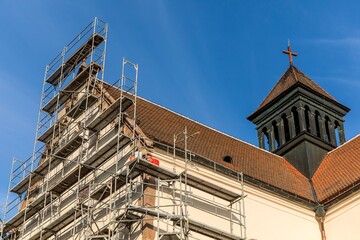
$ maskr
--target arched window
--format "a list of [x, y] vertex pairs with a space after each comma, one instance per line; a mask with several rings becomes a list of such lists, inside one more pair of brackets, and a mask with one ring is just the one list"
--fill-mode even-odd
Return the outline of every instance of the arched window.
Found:
[[284, 126], [284, 132], [285, 138], [285, 142], [288, 142], [290, 139], [290, 132], [289, 123], [286, 115], [285, 113], [281, 116]]
[[292, 110], [291, 109], [294, 118], [295, 130], [296, 135], [298, 135], [300, 132], [299, 116], [299, 115], [296, 107], [293, 107]]
[[318, 111], [315, 111], [315, 119], [316, 135], [317, 137], [321, 138], [320, 121], [320, 115]]
[[337, 120], [336, 122], [335, 120], [334, 124], [335, 138], [336, 146], [339, 146], [341, 144], [340, 139], [340, 125]]
[[308, 106], [305, 106], [305, 118], [306, 130], [307, 132], [311, 132], [310, 125], [309, 112], [310, 110]]
[[279, 131], [276, 121], [273, 121], [272, 124], [273, 129], [274, 133], [273, 131], [275, 142], [275, 146], [274, 146], [276, 150], [280, 145], [279, 136]]
[[233, 160], [231, 156], [227, 155], [223, 157], [223, 161], [231, 164], [233, 163]]
[[265, 126], [262, 130], [262, 131], [264, 135], [264, 149], [265, 149], [269, 151], [270, 151], [270, 142], [269, 142], [270, 140], [268, 134], [267, 130], [268, 132], [268, 130]]
[[325, 124], [326, 136], [325, 140], [329, 142], [329, 143], [331, 142], [330, 129], [329, 124], [330, 126], [330, 120], [328, 116], [326, 116], [325, 119]]

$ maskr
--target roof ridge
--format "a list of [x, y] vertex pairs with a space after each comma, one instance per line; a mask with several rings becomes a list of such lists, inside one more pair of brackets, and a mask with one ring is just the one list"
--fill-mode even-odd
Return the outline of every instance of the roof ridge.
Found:
[[[281, 76], [274, 86], [271, 89], [266, 95], [266, 96], [263, 100], [259, 105], [257, 108], [252, 114], [259, 110], [261, 108], [262, 108], [263, 103], [267, 100], [267, 95], [268, 97], [277, 86], [281, 79], [286, 77], [286, 74], [288, 74], [289, 70], [291, 67], [291, 65]], [[264, 106], [267, 105], [266, 103]]]
[[299, 82], [299, 80], [297, 76], [296, 72], [300, 72], [299, 71], [294, 65], [291, 65], [291, 68], [296, 81], [297, 82]]
[[358, 134], [340, 146], [327, 153], [318, 168], [312, 176], [312, 180], [314, 181], [316, 190], [320, 193], [319, 200], [321, 203], [330, 206], [347, 196], [355, 189], [357, 188], [357, 182], [359, 181], [360, 171], [356, 166], [359, 166], [358, 156], [360, 152], [359, 144], [360, 138], [360, 134]]
[[320, 171], [321, 166], [326, 163], [323, 162], [325, 162], [325, 158], [326, 158], [333, 154], [337, 151], [341, 149], [345, 146], [359, 137], [360, 137], [360, 134], [358, 134], [352, 138], [351, 139], [347, 141], [343, 144], [335, 148], [330, 151], [324, 156], [322, 161], [319, 166], [318, 166], [316, 170], [311, 177], [311, 179], [316, 175], [318, 171]]
[[[288, 161], [284, 158], [280, 156], [261, 148], [250, 143], [244, 141], [228, 134], [215, 129], [204, 124], [200, 122], [196, 121], [173, 110], [167, 108], [157, 103], [155, 103], [142, 97], [138, 96], [137, 97], [147, 102], [170, 112], [184, 118], [193, 122], [204, 127], [228, 137], [245, 144], [255, 148], [277, 157], [278, 158], [283, 159], [287, 162]], [[292, 166], [291, 163], [290, 165]]]
[[358, 134], [352, 138], [341, 145], [333, 149], [327, 153], [325, 157], [333, 153], [334, 152], [335, 152], [343, 147], [354, 140], [358, 137], [360, 137], [360, 133]]
[[[318, 88], [325, 93], [324, 95], [323, 93], [316, 91], [319, 93], [324, 96], [333, 100], [338, 101], [335, 98], [322, 87], [313, 80], [308, 76], [300, 70], [294, 66], [294, 67], [297, 71], [299, 74], [303, 75], [304, 78], [309, 85], [314, 89], [314, 88]], [[301, 83], [300, 80], [299, 82]], [[328, 96], [325, 95], [327, 94]]]

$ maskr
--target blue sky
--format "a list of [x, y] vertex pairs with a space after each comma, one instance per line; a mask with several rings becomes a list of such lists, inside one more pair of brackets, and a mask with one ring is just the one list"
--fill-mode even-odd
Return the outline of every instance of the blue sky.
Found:
[[26, 159], [31, 155], [33, 146], [43, 77], [46, 65], [96, 16], [109, 23], [105, 79], [111, 83], [121, 75], [121, 60], [123, 56], [139, 64], [139, 95], [197, 121], [252, 144], [257, 145], [255, 126], [245, 118], [253, 112], [288, 67], [288, 58], [280, 52], [285, 49], [290, 38], [293, 50], [298, 53], [294, 64], [339, 101], [352, 109], [345, 119], [347, 140], [359, 133], [360, 117], [359, 95], [360, 85], [360, 65], [358, 59], [360, 55], [360, 3], [353, 1], [342, 3], [338, 1], [299, 1], [185, 0], [156, 0], [102, 1], [39, 1], [0, 0], [0, 45], [2, 49], [0, 60], [0, 82], [2, 91], [0, 95], [0, 160], [2, 168], [0, 175], [0, 205], [4, 203], [12, 158]]

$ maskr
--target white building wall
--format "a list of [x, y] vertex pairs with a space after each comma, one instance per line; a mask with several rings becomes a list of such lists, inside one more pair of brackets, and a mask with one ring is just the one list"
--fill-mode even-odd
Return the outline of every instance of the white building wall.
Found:
[[360, 240], [360, 192], [357, 192], [346, 199], [329, 208], [326, 215], [325, 222], [325, 228], [327, 240]]
[[246, 206], [246, 217], [247, 233], [248, 239], [267, 240], [286, 240], [290, 239], [295, 240], [321, 240], [320, 230], [319, 232], [318, 224], [315, 219], [313, 211], [307, 210], [279, 197], [258, 190], [248, 185], [245, 189], [245, 193], [247, 197], [245, 202]]
[[[315, 213], [311, 210], [295, 204], [289, 200], [275, 195], [248, 184], [245, 184], [244, 193], [246, 195], [245, 202], [247, 235], [247, 239], [266, 240], [321, 240], [321, 236], [317, 221], [315, 219]], [[224, 188], [235, 192], [239, 192], [239, 183], [227, 177], [214, 172], [211, 170], [198, 165], [189, 165], [189, 174], [193, 174], [210, 182], [215, 183]], [[202, 221], [211, 226], [219, 228], [219, 227], [228, 232], [230, 228], [229, 223], [213, 215], [210, 215], [195, 208], [189, 207], [189, 217], [198, 221]], [[167, 159], [160, 155], [155, 156], [160, 159], [160, 166], [171, 169], [173, 162], [169, 158]], [[213, 200], [214, 198], [205, 193], [201, 194], [198, 190], [192, 188], [191, 191]], [[194, 239], [208, 239], [203, 236], [199, 238], [199, 234], [193, 234]], [[182, 163], [177, 162], [177, 171], [181, 171]], [[222, 201], [214, 199], [220, 203]]]

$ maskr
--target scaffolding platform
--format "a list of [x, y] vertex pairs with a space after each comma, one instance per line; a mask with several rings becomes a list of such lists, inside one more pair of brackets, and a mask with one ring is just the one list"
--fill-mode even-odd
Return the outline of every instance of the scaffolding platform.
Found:
[[[67, 157], [82, 144], [83, 140], [87, 141], [83, 136], [83, 131], [76, 131], [69, 135], [65, 136], [60, 142], [59, 146], [55, 148], [54, 153], [50, 155], [50, 159], [48, 159], [41, 163], [35, 168], [33, 172], [32, 181], [35, 181], [40, 179], [47, 173], [54, 168], [62, 161]], [[51, 132], [53, 132], [54, 127], [50, 127], [43, 135], [41, 139], [45, 140], [51, 136]], [[24, 185], [23, 187], [16, 191], [24, 191], [27, 189]], [[50, 135], [46, 139], [45, 135]], [[50, 164], [50, 169], [48, 168]]]
[[[127, 211], [118, 216], [116, 219], [116, 221], [121, 221], [121, 225], [125, 225], [128, 223], [133, 223], [138, 221], [142, 219], [143, 217], [136, 214], [133, 214]], [[111, 230], [109, 230], [109, 224], [108, 224], [94, 232], [92, 236], [89, 236], [85, 239], [88, 240], [92, 239], [90, 240], [96, 239], [103, 236], [108, 237]], [[100, 240], [106, 240], [109, 238], [103, 238]]]
[[54, 155], [59, 158], [66, 158], [82, 144], [82, 142], [88, 140], [82, 135], [84, 135], [82, 131], [77, 131], [74, 133], [70, 135], [72, 136], [66, 136], [61, 140], [60, 141], [59, 145], [54, 151]]
[[[201, 179], [195, 176], [188, 173], [187, 176], [187, 184], [200, 190], [204, 191], [222, 199], [226, 200], [230, 202], [239, 198], [243, 196], [238, 194], [237, 194], [209, 182]], [[171, 171], [154, 164], [146, 160], [140, 159], [136, 159], [134, 163], [134, 171], [143, 172], [153, 176], [158, 177], [163, 180], [176, 179], [180, 177]]]
[[109, 196], [110, 194], [126, 184], [126, 180], [125, 177], [121, 176], [120, 176], [115, 179], [114, 177], [109, 184], [110, 185], [104, 185], [95, 190], [90, 196], [91, 198], [96, 200], [101, 201]]
[[49, 165], [48, 161], [46, 161], [41, 164], [31, 173], [24, 178], [9, 191], [16, 193], [17, 194], [21, 194], [25, 192], [29, 188], [29, 184], [30, 178], [32, 182], [36, 182], [44, 177], [42, 175], [48, 172], [48, 168], [47, 166]]
[[220, 187], [216, 185], [190, 174], [189, 173], [187, 177], [188, 185], [196, 188], [215, 196], [228, 201], [231, 202], [243, 196], [241, 195]]
[[46, 82], [52, 84], [52, 85], [56, 85], [68, 76], [72, 70], [76, 69], [75, 68], [83, 59], [88, 57], [93, 50], [93, 47], [97, 47], [98, 46], [105, 40], [104, 36], [101, 35], [97, 33], [94, 33], [77, 51], [62, 64], [51, 76], [47, 78]]
[[[96, 151], [96, 152], [88, 156], [84, 163], [82, 164], [85, 166], [91, 166], [93, 167], [98, 166], [104, 161], [113, 155], [118, 151], [117, 147], [118, 139], [118, 135], [114, 134], [112, 137], [103, 143], [101, 145]], [[127, 137], [123, 135], [119, 140], [119, 146], [123, 146], [127, 145], [130, 141], [131, 140]], [[115, 133], [117, 133], [116, 129], [114, 129]]]
[[[109, 196], [111, 192], [113, 192], [117, 190], [126, 184], [126, 169], [123, 170], [117, 173], [116, 170], [116, 163], [115, 163], [105, 170], [94, 179], [94, 184], [100, 184], [104, 182], [106, 182], [109, 184], [103, 184], [99, 187], [94, 189], [90, 195], [91, 198], [94, 199], [101, 201], [102, 200]], [[127, 154], [122, 157], [119, 161], [119, 162], [130, 157], [131, 153], [132, 152], [128, 152]]]
[[[87, 128], [94, 131], [98, 131], [100, 130], [114, 120], [115, 117], [119, 115], [120, 100], [117, 100], [112, 104], [104, 111], [86, 126], [86, 128]], [[121, 111], [123, 112], [127, 110], [133, 103], [133, 101], [129, 98], [125, 96], [121, 101], [122, 101], [121, 105], [122, 107]]]
[[91, 62], [89, 66], [84, 70], [77, 75], [64, 89], [59, 91], [59, 93], [52, 98], [42, 109], [44, 111], [51, 114], [53, 113], [63, 105], [66, 101], [70, 99], [72, 93], [79, 89], [87, 79], [91, 76], [95, 75], [102, 70], [102, 67], [98, 64], [94, 62]]
[[146, 173], [157, 178], [157, 177], [163, 180], [167, 180], [180, 178], [179, 177], [179, 175], [174, 173], [171, 171], [154, 164], [146, 160], [140, 159], [139, 158], [134, 160], [132, 161], [134, 162], [130, 162], [130, 169], [133, 169], [133, 172], [144, 173]]
[[[4, 232], [6, 232], [13, 228], [15, 228], [19, 226], [23, 223], [25, 217], [25, 221], [27, 220], [37, 213], [38, 213], [39, 209], [41, 209], [45, 200], [45, 197], [47, 202], [50, 202], [51, 198], [50, 195], [42, 194], [37, 198], [25, 208], [18, 212], [17, 214], [7, 221], [4, 227]], [[26, 218], [25, 215], [25, 213], [26, 214]]]
[[14, 216], [5, 223], [4, 228], [4, 233], [9, 231], [13, 228], [15, 228], [19, 226], [23, 223], [24, 219], [25, 209], [24, 209], [20, 211]]
[[[31, 176], [31, 180], [32, 182], [36, 182], [42, 179], [44, 176], [46, 174], [53, 169], [61, 162], [65, 159], [61, 158], [59, 158], [53, 155], [43, 162], [39, 163], [39, 165], [33, 170], [33, 174]], [[23, 191], [23, 192], [27, 190], [27, 187], [19, 190], [19, 191]]]
[[145, 207], [133, 205], [131, 205], [128, 207], [128, 211], [132, 212], [131, 211], [144, 214], [145, 215], [156, 217], [160, 217], [161, 218], [170, 220], [175, 222], [180, 220], [183, 219], [183, 216], [171, 214], [163, 211], [152, 209]]
[[108, 235], [97, 235], [95, 236], [87, 237], [86, 240], [107, 240], [108, 239]]
[[21, 194], [27, 190], [28, 188], [28, 186], [30, 178], [30, 174], [29, 174], [26, 176], [12, 188], [11, 187], [10, 192], [16, 193], [17, 194]]
[[[90, 169], [81, 167], [75, 162], [75, 164], [70, 164], [68, 165], [73, 165], [76, 167], [71, 169], [64, 174], [63, 175], [60, 171], [55, 177], [54, 175], [54, 182], [50, 180], [49, 181], [49, 185], [51, 184], [50, 188], [49, 186], [49, 191], [52, 191], [58, 193], [56, 194], [60, 194], [77, 182], [79, 177], [82, 178], [91, 171]], [[69, 168], [70, 168], [74, 166], [69, 166]]]
[[159, 239], [164, 240], [181, 240], [180, 236], [179, 238], [179, 232], [178, 234], [174, 233], [161, 233], [160, 236], [161, 234], [161, 238]]
[[95, 103], [98, 98], [96, 95], [92, 94], [88, 93], [90, 94], [86, 94], [79, 99], [76, 103], [66, 114], [68, 116], [75, 119], [79, 117], [83, 112]]
[[36, 176], [32, 177], [32, 180], [36, 181], [38, 178], [35, 177], [38, 176], [39, 178], [42, 177], [47, 173], [48, 173], [49, 169], [49, 164], [50, 166], [50, 170], [54, 169], [63, 159], [57, 158], [55, 156], [51, 156], [51, 157], [43, 162], [40, 163], [34, 170], [35, 175]]
[[[63, 206], [59, 206], [59, 211], [62, 214], [56, 215], [59, 217], [53, 217], [50, 221], [51, 216], [45, 216], [45, 222], [41, 229], [37, 229], [39, 230], [33, 235], [27, 236], [27, 238], [25, 239], [32, 240], [43, 239], [47, 239], [53, 235], [58, 231], [70, 223], [74, 221], [74, 216], [77, 211], [75, 206], [73, 206], [75, 202], [75, 199], [70, 199], [69, 197], [68, 201], [70, 201], [69, 203], [65, 203], [65, 200]], [[61, 212], [63, 209], [67, 211]], [[25, 231], [25, 235], [29, 233], [26, 233]]]
[[195, 232], [197, 232], [214, 239], [221, 240], [245, 240], [245, 239], [233, 234], [229, 233], [217, 228], [189, 219], [189, 229]]
[[[84, 161], [80, 163], [74, 161], [64, 167], [63, 171], [59, 171], [54, 177], [50, 179], [48, 183], [49, 187], [49, 191], [53, 191], [60, 194], [77, 182], [79, 178], [80, 179], [99, 166], [106, 160], [117, 152], [117, 147], [116, 149], [117, 141], [117, 137], [116, 135], [111, 139], [99, 149], [90, 157], [89, 157]], [[130, 138], [124, 137], [119, 141], [122, 146], [130, 142]]]
[[117, 217], [116, 220], [119, 221], [121, 219], [131, 222], [140, 220], [142, 217], [136, 214], [134, 214], [128, 211], [126, 211], [126, 212]]
[[[43, 142], [43, 143], [47, 143], [54, 137], [58, 136], [61, 131], [59, 130], [62, 129], [66, 129], [67, 125], [63, 123], [59, 122], [56, 123], [48, 128], [37, 140]], [[55, 129], [55, 134], [54, 132]]]
[[[230, 233], [214, 227], [199, 222], [189, 219], [189, 229], [202, 234], [218, 240], [244, 240], [242, 238]], [[175, 222], [179, 225], [179, 221], [183, 219], [185, 221], [183, 216], [171, 214], [163, 211], [150, 209], [149, 208], [133, 205], [129, 206], [128, 211], [132, 211], [144, 214], [145, 215], [167, 219], [171, 221]], [[167, 235], [167, 238], [164, 239], [178, 239], [176, 234], [172, 233], [162, 234], [161, 235]]]

